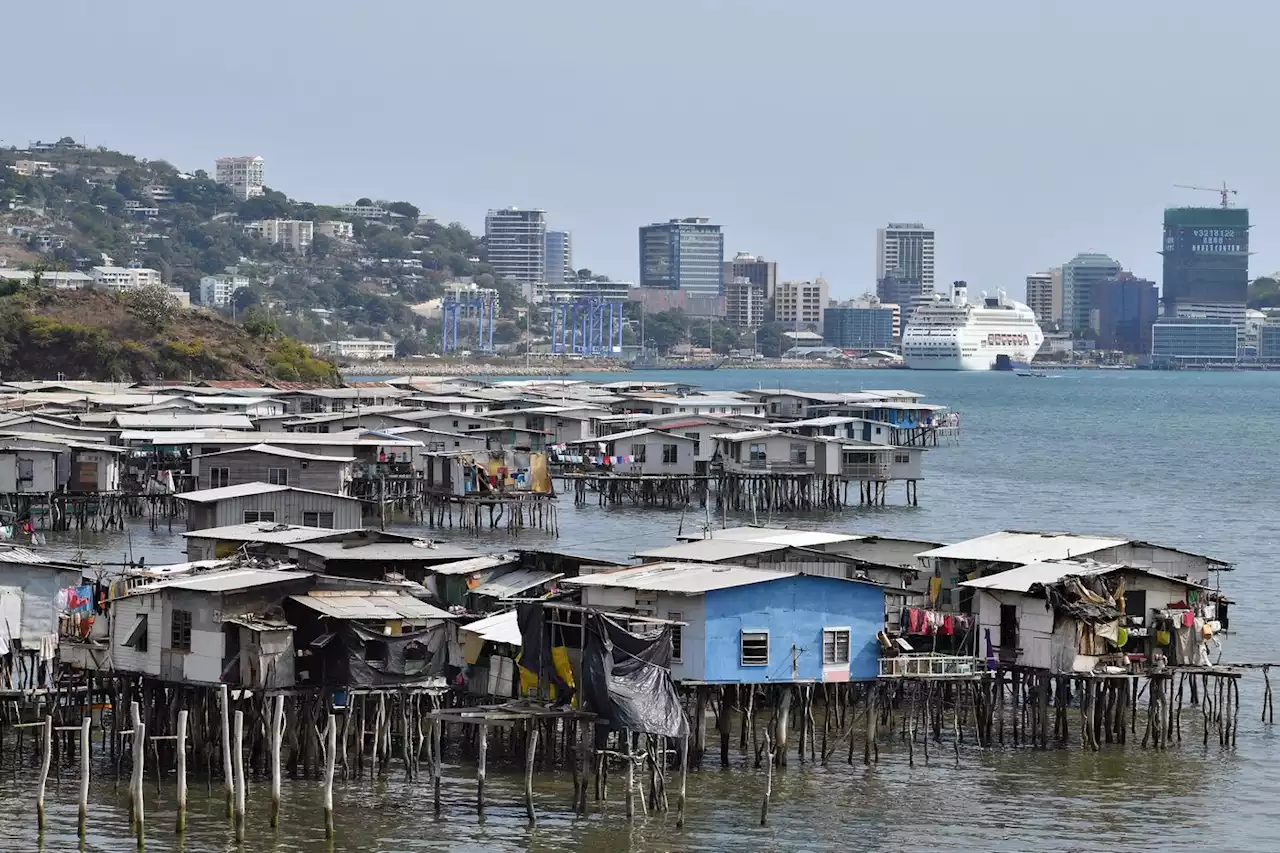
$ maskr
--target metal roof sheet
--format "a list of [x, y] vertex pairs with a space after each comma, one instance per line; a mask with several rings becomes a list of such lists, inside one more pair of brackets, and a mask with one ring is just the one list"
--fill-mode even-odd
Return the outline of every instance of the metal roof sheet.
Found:
[[469, 591], [473, 594], [497, 598], [510, 597], [563, 577], [563, 573], [525, 569], [519, 569], [489, 580]]
[[314, 542], [298, 544], [295, 550], [313, 555], [326, 560], [352, 560], [388, 562], [413, 562], [439, 560], [454, 560], [474, 555], [476, 551], [455, 545], [425, 540], [408, 542]]
[[968, 588], [1018, 592], [1025, 593], [1035, 584], [1053, 584], [1069, 576], [1079, 576], [1109, 573], [1120, 570], [1122, 566], [1094, 563], [1090, 564], [1068, 561], [1052, 561], [1035, 562], [962, 583], [960, 585]]
[[180, 589], [205, 592], [225, 592], [309, 578], [311, 573], [278, 569], [259, 569], [253, 568], [215, 572], [201, 573], [149, 583], [130, 590], [129, 595], [145, 594], [160, 591], [164, 589]]
[[255, 452], [280, 457], [311, 461], [322, 461], [341, 463], [355, 461], [356, 457], [330, 456], [313, 454], [287, 448], [260, 443], [243, 447], [236, 447], [210, 454], [197, 454], [198, 458], [207, 458], [234, 453]]
[[756, 541], [740, 541], [713, 538], [693, 541], [639, 552], [635, 556], [640, 559], [655, 560], [718, 563], [773, 551], [783, 550], [790, 545]]
[[341, 495], [294, 487], [255, 482], [231, 486], [174, 494], [174, 498], [201, 503], [213, 502], [219, 500], [285, 491], [297, 493], [321, 495], [343, 501], [358, 501], [358, 499]]
[[281, 524], [268, 522], [257, 522], [232, 525], [182, 532], [183, 537], [281, 544], [287, 544], [362, 532], [361, 528], [347, 529], [333, 529]]
[[[812, 547], [818, 545], [857, 541], [868, 537], [862, 535], [779, 528], [743, 526], [731, 528], [712, 530], [711, 540], [726, 541], [768, 543], [797, 547]], [[684, 537], [687, 542], [701, 541], [701, 534]]]
[[1034, 532], [1000, 531], [920, 553], [919, 557], [1015, 563], [1022, 565], [1050, 560], [1057, 560], [1081, 556], [1125, 544], [1128, 540], [1123, 538], [1081, 535], [1059, 532]]
[[184, 410], [167, 410], [160, 412], [148, 414], [122, 412], [116, 415], [114, 423], [122, 429], [167, 429], [182, 430], [206, 428], [223, 429], [251, 430], [253, 426], [251, 419], [243, 414], [217, 413], [189, 413]]
[[714, 590], [775, 581], [797, 576], [796, 572], [778, 571], [717, 564], [670, 562], [660, 562], [564, 579], [566, 584], [693, 594], [699, 594]]
[[459, 631], [469, 632], [478, 635], [485, 641], [520, 646], [522, 642], [522, 636], [518, 623], [518, 616], [516, 610], [512, 610], [493, 615], [459, 627]]
[[[755, 439], [786, 435], [776, 430], [754, 430], [747, 431], [714, 435], [713, 438], [733, 442], [737, 442]], [[787, 436], [790, 438], [800, 438], [795, 436]]]
[[329, 617], [348, 620], [445, 619], [453, 618], [451, 614], [403, 592], [378, 590], [353, 590], [331, 591], [323, 590], [304, 595], [291, 596], [292, 600]]
[[499, 554], [474, 557], [436, 565], [431, 567], [431, 572], [440, 575], [465, 575], [480, 571], [517, 564], [521, 558], [515, 554]]

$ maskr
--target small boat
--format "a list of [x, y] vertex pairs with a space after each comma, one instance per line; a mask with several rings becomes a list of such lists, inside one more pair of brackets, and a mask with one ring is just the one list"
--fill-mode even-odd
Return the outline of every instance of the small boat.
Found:
[[1047, 374], [1041, 371], [1029, 370], [1021, 370], [1016, 371], [1016, 375], [1021, 377], [1038, 378], [1047, 378]]

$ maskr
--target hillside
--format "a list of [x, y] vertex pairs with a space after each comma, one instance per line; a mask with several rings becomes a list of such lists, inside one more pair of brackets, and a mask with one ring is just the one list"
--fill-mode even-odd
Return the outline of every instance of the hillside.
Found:
[[[198, 302], [200, 277], [234, 272], [248, 280], [233, 296], [235, 315], [258, 304], [267, 308], [285, 333], [309, 342], [350, 337], [391, 338], [405, 343], [406, 353], [438, 348], [440, 322], [416, 314], [410, 307], [441, 296], [444, 281], [469, 277], [499, 289], [505, 314], [522, 301], [514, 285], [493, 281], [481, 241], [460, 225], [438, 223], [405, 201], [353, 200], [381, 211], [378, 217], [357, 216], [328, 205], [293, 199], [269, 187], [263, 196], [241, 201], [202, 170], [186, 173], [163, 161], [149, 161], [105, 148], [81, 148], [68, 139], [53, 148], [34, 152], [0, 148], [0, 266], [84, 271], [106, 261], [122, 267], [134, 263], [160, 271], [166, 283], [185, 289]], [[250, 222], [286, 218], [321, 223], [350, 223], [350, 236], [339, 239], [318, 232], [307, 252], [294, 252], [245, 229]], [[514, 323], [503, 323], [499, 332], [514, 340]], [[232, 305], [218, 309], [231, 318]]]
[[339, 377], [333, 364], [314, 357], [302, 343], [280, 336], [269, 323], [249, 324], [259, 334], [256, 338], [244, 328], [204, 311], [155, 312], [142, 298], [126, 297], [98, 290], [66, 291], [38, 288], [0, 294], [0, 377], [7, 379], [45, 379], [54, 378], [98, 380], [219, 379], [274, 379], [336, 384]]

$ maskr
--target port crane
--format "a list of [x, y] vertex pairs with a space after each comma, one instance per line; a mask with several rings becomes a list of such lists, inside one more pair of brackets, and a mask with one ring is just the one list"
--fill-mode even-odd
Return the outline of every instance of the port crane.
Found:
[[1230, 207], [1229, 200], [1229, 196], [1238, 194], [1238, 191], [1227, 187], [1225, 180], [1221, 188], [1210, 188], [1187, 185], [1173, 185], [1178, 188], [1219, 193], [1221, 197], [1221, 207], [1225, 209]]

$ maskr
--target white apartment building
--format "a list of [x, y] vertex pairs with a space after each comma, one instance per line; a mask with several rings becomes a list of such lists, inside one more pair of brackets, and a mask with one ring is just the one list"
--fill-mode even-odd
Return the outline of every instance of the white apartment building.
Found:
[[215, 161], [215, 182], [231, 187], [238, 199], [243, 200], [262, 195], [264, 191], [265, 160], [259, 156], [222, 157]]
[[1057, 269], [1026, 276], [1026, 304], [1032, 310], [1040, 324], [1046, 326], [1062, 322], [1062, 301], [1061, 270]]
[[11, 169], [21, 176], [32, 176], [49, 177], [55, 174], [59, 171], [51, 162], [26, 159], [15, 160], [11, 167]]
[[784, 281], [777, 284], [775, 290], [774, 312], [776, 321], [799, 328], [813, 326], [821, 334], [826, 307], [829, 300], [829, 290], [827, 281], [820, 277], [812, 281]]
[[387, 218], [390, 214], [384, 207], [375, 204], [371, 205], [346, 204], [348, 205], [335, 205], [333, 208], [344, 214], [357, 217], [366, 220]]
[[354, 224], [350, 222], [338, 220], [317, 223], [315, 227], [316, 232], [336, 240], [349, 241], [354, 239]]
[[200, 304], [207, 307], [225, 307], [229, 305], [235, 291], [250, 286], [249, 277], [227, 273], [205, 276], [200, 279]]
[[259, 236], [273, 244], [280, 244], [293, 251], [304, 254], [309, 250], [314, 238], [315, 222], [303, 220], [278, 220], [264, 220], [247, 223], [244, 227], [245, 231]]
[[523, 284], [546, 281], [546, 232], [545, 211], [538, 209], [505, 208], [488, 210], [485, 223], [485, 239], [488, 259], [496, 276]]
[[395, 343], [388, 341], [361, 339], [352, 339], [340, 341], [328, 341], [319, 346], [320, 352], [329, 356], [359, 360], [373, 360], [394, 357], [395, 353]]
[[160, 272], [149, 268], [142, 268], [110, 266], [96, 266], [91, 268], [90, 275], [95, 285], [119, 292], [133, 290], [140, 287], [163, 284]]
[[920, 223], [890, 223], [884, 228], [877, 229], [877, 259], [876, 278], [877, 282], [890, 278], [919, 282], [920, 290], [924, 295], [933, 294], [935, 287], [935, 232]]

